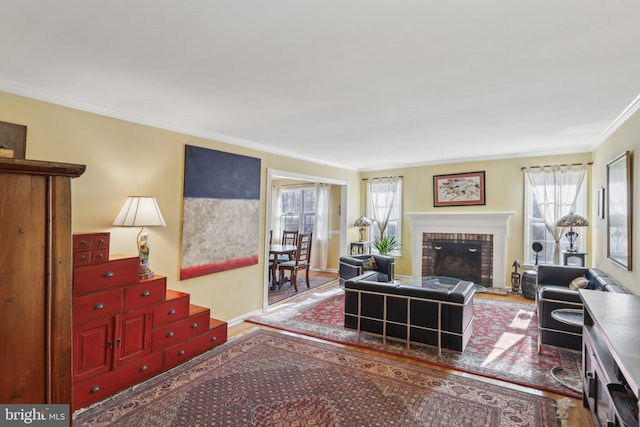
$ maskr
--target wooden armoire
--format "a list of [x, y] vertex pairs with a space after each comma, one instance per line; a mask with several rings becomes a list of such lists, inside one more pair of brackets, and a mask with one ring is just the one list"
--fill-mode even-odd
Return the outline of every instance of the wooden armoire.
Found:
[[0, 163], [0, 401], [4, 404], [36, 404], [40, 403], [71, 404], [72, 367], [71, 363], [72, 333], [72, 243], [71, 220], [71, 179], [79, 176], [86, 170], [84, 165], [1, 158]]

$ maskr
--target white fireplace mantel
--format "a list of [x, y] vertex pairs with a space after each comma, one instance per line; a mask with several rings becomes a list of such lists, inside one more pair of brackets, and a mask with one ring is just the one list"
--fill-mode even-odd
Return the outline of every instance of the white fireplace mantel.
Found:
[[412, 272], [413, 280], [420, 281], [422, 269], [422, 237], [424, 233], [454, 233], [487, 234], [493, 235], [493, 269], [494, 287], [506, 287], [506, 244], [508, 229], [508, 219], [516, 213], [511, 211], [501, 212], [449, 212], [445, 213], [435, 212], [414, 212], [405, 214], [411, 219], [412, 253]]

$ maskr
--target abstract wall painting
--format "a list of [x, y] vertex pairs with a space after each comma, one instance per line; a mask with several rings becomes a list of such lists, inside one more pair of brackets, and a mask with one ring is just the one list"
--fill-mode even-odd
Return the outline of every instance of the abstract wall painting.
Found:
[[185, 145], [184, 191], [183, 197], [182, 253], [180, 276], [182, 280], [256, 264], [258, 263], [260, 189], [261, 159], [198, 147]]

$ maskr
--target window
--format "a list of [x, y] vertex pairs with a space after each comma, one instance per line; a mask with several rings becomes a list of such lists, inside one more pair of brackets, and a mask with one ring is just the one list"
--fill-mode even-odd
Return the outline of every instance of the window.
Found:
[[[564, 196], [559, 203], [563, 206], [557, 210], [554, 205], [547, 203], [547, 209], [555, 209], [564, 214], [571, 212], [582, 216], [587, 217], [586, 184], [585, 179], [579, 178], [555, 181], [555, 188], [538, 180], [530, 180], [525, 175], [525, 222], [524, 263], [534, 265], [536, 258], [536, 254], [531, 247], [534, 242], [541, 242], [542, 250], [538, 255], [538, 264], [554, 264], [554, 258], [555, 238], [545, 225], [543, 204], [539, 204], [535, 194], [556, 193]], [[574, 228], [579, 234], [576, 244], [580, 252], [586, 252], [586, 230], [578, 228]], [[570, 243], [565, 235], [568, 230], [565, 229], [561, 236], [560, 243], [560, 251], [566, 250]], [[573, 195], [577, 193], [575, 202], [570, 205]], [[562, 263], [559, 259], [556, 263]]]
[[280, 230], [293, 231], [298, 231], [301, 233], [309, 233], [313, 232], [315, 221], [316, 202], [315, 187], [306, 187], [304, 188], [282, 188], [280, 204], [281, 202]]
[[[390, 237], [394, 237], [397, 243], [397, 248], [388, 255], [401, 256], [402, 206], [402, 180], [398, 177], [392, 178], [381, 178], [369, 179], [367, 186], [367, 201], [366, 216], [371, 220], [372, 224], [370, 232], [372, 242], [381, 237], [381, 227], [384, 223], [385, 215], [389, 215], [384, 231], [384, 235]], [[372, 247], [372, 252], [377, 253], [375, 247]]]

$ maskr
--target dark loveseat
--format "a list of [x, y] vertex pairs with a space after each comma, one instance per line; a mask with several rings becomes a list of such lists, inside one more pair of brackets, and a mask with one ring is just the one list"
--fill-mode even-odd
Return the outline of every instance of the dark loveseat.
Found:
[[[357, 255], [340, 257], [339, 264], [339, 272], [340, 286], [344, 287], [345, 281], [365, 274], [364, 279], [382, 282], [392, 282], [394, 278], [395, 259], [392, 257], [374, 254], [370, 255]], [[375, 260], [375, 266], [371, 265], [370, 260]]]
[[473, 296], [476, 291], [472, 282], [462, 281], [448, 289], [386, 283], [368, 280], [366, 274], [345, 281], [345, 315], [344, 324], [345, 328], [393, 339], [430, 345], [462, 352], [470, 339], [473, 329]]
[[553, 265], [539, 265], [537, 272], [537, 306], [539, 321], [538, 350], [541, 351], [541, 345], [549, 345], [581, 351], [582, 345], [582, 327], [569, 325], [555, 320], [551, 314], [555, 309], [582, 309], [583, 305], [578, 290], [571, 289], [570, 285], [573, 280], [582, 276], [588, 281], [585, 289], [597, 290], [622, 293], [628, 293], [616, 281], [600, 270], [591, 268]]

